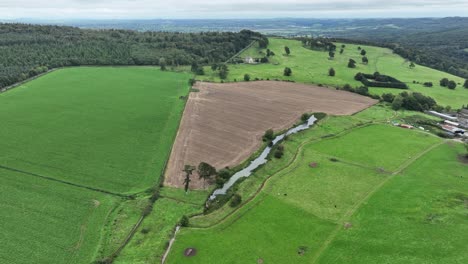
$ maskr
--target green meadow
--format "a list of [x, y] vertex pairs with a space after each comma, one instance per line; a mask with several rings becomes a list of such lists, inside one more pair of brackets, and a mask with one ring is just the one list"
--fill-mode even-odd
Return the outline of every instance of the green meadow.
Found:
[[178, 98], [188, 93], [188, 74], [168, 72], [162, 72], [155, 68], [107, 67], [100, 68], [88, 67], [79, 67], [58, 70], [0, 95], [0, 119], [2, 123], [0, 130], [1, 143], [0, 165], [64, 181], [117, 193], [134, 193], [143, 191], [157, 182], [173, 141], [185, 101]]
[[[464, 151], [460, 143], [445, 141], [422, 131], [402, 129], [386, 124], [389, 119], [408, 115], [412, 112], [393, 112], [381, 104], [350, 117], [328, 117], [309, 130], [293, 136], [284, 143], [286, 152], [282, 159], [275, 159], [260, 169], [238, 186], [238, 191], [247, 202], [235, 210], [227, 206], [205, 216], [191, 218], [191, 228], [185, 228], [179, 233], [167, 263], [255, 263], [263, 260], [264, 263], [464, 263], [468, 258], [466, 254], [466, 230], [468, 226], [466, 200], [468, 194], [466, 165], [459, 162], [457, 156]], [[195, 247], [198, 255], [188, 258], [183, 255], [184, 248]], [[264, 186], [256, 193], [262, 181]], [[317, 163], [316, 167], [311, 167], [310, 163]], [[414, 249], [418, 254], [412, 255]]]
[[[442, 106], [450, 105], [455, 108], [468, 104], [468, 89], [463, 88], [464, 79], [450, 74], [419, 65], [412, 69], [409, 68], [409, 62], [397, 55], [392, 53], [390, 49], [361, 45], [346, 44], [343, 54], [338, 53], [342, 43], [337, 43], [338, 49], [333, 60], [328, 58], [328, 52], [305, 49], [300, 41], [286, 39], [270, 38], [269, 49], [274, 52], [276, 56], [270, 56], [270, 63], [253, 65], [243, 64], [229, 64], [229, 73], [227, 81], [243, 81], [244, 74], [249, 74], [252, 81], [256, 78], [267, 79], [291, 80], [303, 83], [320, 84], [334, 87], [349, 84], [353, 86], [362, 86], [360, 82], [354, 80], [354, 76], [359, 72], [370, 73], [379, 72], [396, 78], [408, 84], [410, 91], [419, 92], [432, 97]], [[255, 45], [240, 55], [243, 59], [248, 56], [259, 58], [266, 56], [266, 49], [261, 49]], [[216, 73], [206, 66], [204, 76], [197, 76], [197, 79], [215, 81], [220, 81]], [[457, 88], [453, 90], [439, 86], [439, 82], [443, 77], [458, 82]], [[369, 88], [370, 92], [374, 94], [391, 93], [401, 93], [401, 89], [381, 88]], [[361, 62], [361, 57], [358, 46], [366, 50], [369, 63], [366, 65]], [[283, 71], [286, 66], [292, 69], [292, 76], [288, 77], [283, 76]], [[357, 67], [353, 69], [347, 67], [348, 62], [352, 57], [357, 63]], [[333, 77], [328, 76], [328, 71], [332, 66], [337, 74]], [[286, 57], [284, 50], [285, 45], [290, 48], [291, 54]], [[424, 82], [431, 82], [435, 85], [430, 88], [422, 86]], [[414, 84], [413, 81], [420, 82]]]
[[[0, 206], [2, 210], [0, 231], [3, 245], [0, 251], [0, 258], [7, 263], [88, 263], [109, 256], [120, 246], [138, 220], [148, 203], [148, 190], [157, 184], [175, 136], [184, 106], [181, 96], [187, 96], [189, 73], [163, 72], [153, 67], [80, 67], [57, 70], [0, 95], [1, 142], [0, 165]], [[163, 226], [165, 236], [183, 214], [192, 212], [200, 207], [183, 202], [170, 204], [162, 200], [160, 205], [156, 202], [155, 211], [164, 210], [173, 205], [177, 212], [168, 211], [168, 218], [151, 226], [153, 233]], [[143, 226], [151, 225], [151, 217]], [[160, 237], [159, 242], [166, 238]]]
[[102, 235], [102, 228], [106, 223], [109, 215], [120, 199], [97, 192], [71, 187], [63, 184], [8, 170], [0, 169], [0, 220], [1, 240], [3, 244], [0, 248], [0, 259], [5, 263], [89, 263], [93, 261]]

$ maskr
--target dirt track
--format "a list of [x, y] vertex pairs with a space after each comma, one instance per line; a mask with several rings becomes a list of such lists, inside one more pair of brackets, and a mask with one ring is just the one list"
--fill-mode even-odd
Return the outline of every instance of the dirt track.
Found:
[[[184, 112], [179, 130], [172, 150], [165, 177], [165, 185], [177, 187], [183, 187], [184, 175], [183, 168], [185, 164], [197, 165], [202, 161], [207, 162], [219, 169], [229, 166], [237, 165], [246, 159], [261, 146], [261, 138], [265, 131], [271, 128], [276, 131], [289, 128], [306, 112], [323, 112], [334, 115], [349, 115], [362, 110], [378, 102], [370, 98], [347, 92], [314, 86], [287, 82], [257, 81], [221, 84], [199, 82], [193, 87], [201, 91], [191, 93]], [[194, 189], [202, 188], [203, 183], [195, 173], [191, 178], [190, 187]]]

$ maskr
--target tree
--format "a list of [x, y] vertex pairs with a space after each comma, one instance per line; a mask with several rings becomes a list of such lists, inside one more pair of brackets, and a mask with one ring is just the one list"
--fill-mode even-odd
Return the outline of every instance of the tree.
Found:
[[363, 48], [360, 53], [363, 57], [364, 56], [366, 55], [366, 52]]
[[185, 215], [183, 215], [179, 223], [180, 226], [184, 227], [188, 227], [189, 225], [189, 218]]
[[244, 77], [244, 81], [250, 81], [250, 75], [249, 74], [245, 74]]
[[272, 129], [268, 129], [268, 131], [267, 129], [264, 135], [263, 138], [265, 141], [270, 141], [274, 139], [274, 131]]
[[229, 71], [228, 66], [225, 64], [224, 64], [220, 67], [219, 71], [219, 75], [220, 79], [222, 79], [223, 80], [227, 78]]
[[392, 103], [392, 109], [397, 111], [398, 110], [402, 108], [403, 104], [403, 97], [399, 95], [400, 96], [395, 97], [395, 98]]
[[284, 49], [287, 56], [291, 55], [290, 54], [290, 50], [288, 46], [285, 46]]
[[389, 93], [385, 93], [381, 95], [383, 96], [382, 97], [383, 101], [390, 103], [392, 103], [395, 97], [393, 94]]
[[166, 69], [166, 59], [162, 57], [159, 59], [159, 64], [161, 71], [165, 71]]
[[342, 47], [340, 50], [340, 54], [343, 54], [344, 50]]
[[440, 80], [440, 85], [443, 87], [447, 87], [449, 82], [448, 78], [444, 78]]
[[329, 51], [329, 58], [332, 59], [334, 58], [335, 54], [335, 52], [333, 51]]
[[219, 65], [217, 64], [213, 64], [211, 67], [212, 71], [216, 71], [218, 69]]
[[284, 76], [291, 76], [292, 74], [292, 70], [288, 67], [287, 66], [284, 70]]
[[204, 188], [205, 186], [205, 182], [208, 178], [209, 179], [217, 173], [215, 168], [209, 164], [205, 162], [201, 162], [198, 167], [198, 170], [197, 170], [200, 179], [203, 179], [204, 183]]
[[357, 49], [360, 50], [361, 50], [361, 47], [359, 45]]
[[311, 115], [312, 114], [307, 113], [303, 113], [305, 114], [302, 114], [301, 119], [301, 121], [305, 123], [310, 119]]
[[195, 73], [197, 72], [199, 67], [197, 62], [195, 61], [193, 61], [191, 65], [191, 71]]
[[455, 81], [451, 80], [450, 80], [447, 85], [448, 88], [453, 90], [454, 89], [456, 88], [457, 84]]
[[186, 174], [186, 176], [184, 182], [185, 189], [186, 195], [189, 189], [189, 184], [191, 180], [190, 178], [192, 174], [195, 169], [195, 167], [191, 165], [185, 165], [183, 170]]
[[330, 68], [328, 72], [328, 75], [333, 77], [334, 75], [335, 77], [335, 72], [334, 68]]
[[341, 47], [343, 49], [347, 46], [344, 44], [342, 44]]
[[350, 68], [355, 68], [356, 66], [356, 61], [352, 59], [349, 59], [348, 66]]
[[363, 64], [366, 64], [367, 66], [368, 62], [368, 58], [365, 56], [363, 56], [362, 59]]
[[231, 176], [231, 174], [229, 170], [227, 169], [221, 169], [216, 176], [216, 182], [217, 186], [222, 187], [224, 183], [228, 181]]
[[415, 69], [415, 65], [414, 62], [411, 62], [409, 66], [409, 68], [413, 69], [414, 67]]
[[463, 87], [468, 89], [468, 79], [466, 80], [465, 81]]

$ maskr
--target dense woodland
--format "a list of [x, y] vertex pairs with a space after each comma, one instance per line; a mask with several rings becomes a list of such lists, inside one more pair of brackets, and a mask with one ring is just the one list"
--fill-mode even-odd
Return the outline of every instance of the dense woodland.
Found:
[[0, 24], [0, 88], [10, 85], [54, 68], [66, 66], [93, 65], [158, 65], [162, 62], [167, 65], [190, 65], [195, 62], [202, 65], [223, 62], [247, 46], [254, 40], [267, 41], [266, 37], [252, 31], [244, 30], [237, 33], [225, 32], [180, 33], [170, 32], [140, 32], [124, 30], [101, 30], [81, 29], [72, 27], [17, 24]]

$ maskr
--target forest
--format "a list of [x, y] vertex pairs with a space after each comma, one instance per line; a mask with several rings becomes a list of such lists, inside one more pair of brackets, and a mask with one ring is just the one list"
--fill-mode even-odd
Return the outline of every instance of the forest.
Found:
[[188, 65], [195, 63], [202, 65], [223, 62], [240, 51], [247, 46], [254, 40], [260, 40], [265, 43], [268, 39], [259, 33], [243, 30], [237, 33], [225, 32], [178, 33], [174, 32], [141, 32], [125, 30], [105, 30], [83, 29], [65, 26], [51, 26], [20, 24], [0, 24], [0, 55], [0, 88], [5, 87], [47, 71], [49, 69], [67, 66], [96, 65], [158, 65], [162, 63], [169, 66]]

